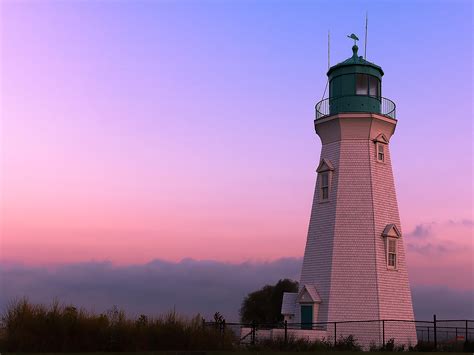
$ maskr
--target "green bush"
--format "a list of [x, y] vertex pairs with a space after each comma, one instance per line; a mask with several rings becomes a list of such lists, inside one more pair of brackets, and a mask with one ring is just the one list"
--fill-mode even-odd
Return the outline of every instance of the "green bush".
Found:
[[243, 300], [240, 311], [241, 322], [246, 323], [250, 323], [254, 321], [258, 323], [276, 323], [283, 320], [283, 316], [281, 314], [281, 306], [284, 292], [298, 292], [298, 282], [287, 279], [281, 279], [274, 285], [267, 285], [259, 290], [249, 293]]

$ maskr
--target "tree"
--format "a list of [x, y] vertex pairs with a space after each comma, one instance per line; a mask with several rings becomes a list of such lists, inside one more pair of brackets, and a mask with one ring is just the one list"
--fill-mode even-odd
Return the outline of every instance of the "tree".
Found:
[[281, 314], [281, 307], [284, 292], [298, 292], [298, 282], [288, 279], [280, 279], [275, 286], [270, 285], [266, 285], [261, 289], [248, 294], [243, 301], [240, 310], [241, 321], [246, 323], [254, 321], [258, 323], [275, 323], [283, 320], [283, 316]]

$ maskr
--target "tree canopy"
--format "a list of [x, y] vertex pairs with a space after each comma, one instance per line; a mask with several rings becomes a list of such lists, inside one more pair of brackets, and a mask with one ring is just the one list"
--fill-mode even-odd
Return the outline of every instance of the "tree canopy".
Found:
[[281, 279], [274, 285], [266, 285], [261, 289], [248, 294], [243, 301], [240, 310], [241, 322], [250, 322], [254, 321], [260, 323], [273, 323], [284, 320], [281, 314], [281, 309], [283, 294], [285, 292], [298, 292], [298, 282], [288, 279]]

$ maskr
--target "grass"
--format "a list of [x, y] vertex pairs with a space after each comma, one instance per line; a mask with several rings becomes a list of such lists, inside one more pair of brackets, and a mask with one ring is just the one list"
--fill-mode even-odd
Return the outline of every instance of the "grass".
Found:
[[[31, 354], [54, 355], [67, 353], [83, 355], [128, 355], [222, 355], [251, 354], [263, 355], [268, 354], [320, 354], [353, 354], [361, 349], [356, 340], [351, 336], [339, 339], [336, 345], [324, 341], [310, 342], [303, 339], [288, 339], [287, 344], [281, 339], [261, 340], [254, 346], [239, 346], [239, 337], [229, 331], [224, 332], [219, 322], [205, 326], [200, 315], [189, 319], [181, 317], [173, 312], [166, 315], [153, 318], [142, 315], [135, 319], [127, 318], [124, 312], [115, 307], [103, 314], [90, 313], [72, 306], [64, 306], [55, 301], [49, 306], [31, 304], [25, 299], [10, 304], [3, 316], [0, 326], [0, 355], [15, 354]], [[432, 344], [419, 343], [415, 350], [431, 355]], [[455, 354], [459, 348], [440, 345], [438, 350]], [[464, 345], [465, 353], [473, 353], [472, 342]], [[381, 351], [377, 348], [373, 348], [372, 354], [386, 354], [390, 351]]]
[[103, 314], [96, 314], [84, 311], [73, 306], [64, 306], [55, 301], [49, 306], [32, 304], [24, 299], [10, 304], [2, 318], [3, 330], [0, 335], [0, 352], [19, 353], [32, 353], [36, 352], [47, 353], [81, 353], [98, 351], [111, 352], [136, 352], [152, 350], [230, 350], [234, 348], [234, 336], [229, 332], [223, 335], [217, 327], [203, 327], [202, 318], [198, 315], [192, 318], [181, 317], [174, 312], [153, 318], [142, 315], [135, 319], [127, 318], [124, 312], [115, 307]]

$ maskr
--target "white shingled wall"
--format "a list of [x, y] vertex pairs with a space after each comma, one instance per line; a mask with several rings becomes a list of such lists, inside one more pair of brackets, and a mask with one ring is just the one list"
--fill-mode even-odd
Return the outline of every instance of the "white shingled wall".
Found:
[[[334, 191], [337, 191], [338, 181], [337, 173], [332, 175], [331, 188], [329, 198], [329, 202], [319, 202], [319, 182], [317, 178], [310, 220], [300, 283], [300, 288], [305, 284], [310, 284], [315, 286], [321, 298], [325, 300], [329, 298], [330, 287], [331, 269], [333, 249], [333, 238], [335, 219], [335, 195]], [[339, 156], [339, 142], [323, 145], [321, 154], [321, 158], [325, 157], [336, 167], [338, 166]], [[328, 320], [328, 302], [322, 302], [319, 308], [317, 321], [324, 322]], [[298, 308], [295, 315], [295, 322], [300, 322], [300, 313]]]
[[[387, 145], [385, 163], [376, 162], [374, 139], [382, 132], [389, 140], [393, 133], [396, 122], [378, 115], [360, 113], [338, 115], [318, 124], [317, 130], [323, 142], [321, 157], [329, 160], [334, 167], [329, 201], [321, 203], [319, 197], [319, 180], [316, 184], [300, 283], [315, 285], [322, 299], [319, 310], [318, 322], [352, 320], [399, 319], [413, 320], [413, 314], [402, 235], [398, 243], [398, 270], [387, 270], [384, 238], [380, 235], [387, 224], [393, 223], [401, 231], [389, 149]], [[344, 335], [352, 334], [366, 345], [370, 343], [368, 336], [376, 343], [380, 343], [382, 336], [381, 323], [367, 324], [345, 324], [337, 333]], [[416, 333], [414, 324], [404, 323], [388, 323], [385, 328], [385, 341], [394, 337], [397, 343], [416, 344]], [[295, 322], [299, 322], [300, 313], [297, 309]]]
[[[381, 319], [399, 319], [414, 320], [411, 295], [405, 258], [404, 239], [401, 226], [394, 183], [389, 146], [386, 146], [385, 163], [378, 162], [376, 158], [376, 146], [373, 142], [370, 146], [371, 168], [373, 192], [373, 204], [375, 220], [375, 238], [377, 246], [378, 286]], [[391, 270], [387, 268], [385, 239], [381, 235], [385, 227], [389, 223], [395, 224], [402, 235], [397, 241], [398, 263], [397, 270]], [[394, 338], [396, 343], [409, 343], [415, 345], [417, 341], [416, 336], [415, 323], [387, 323], [385, 329], [385, 339]]]

